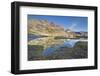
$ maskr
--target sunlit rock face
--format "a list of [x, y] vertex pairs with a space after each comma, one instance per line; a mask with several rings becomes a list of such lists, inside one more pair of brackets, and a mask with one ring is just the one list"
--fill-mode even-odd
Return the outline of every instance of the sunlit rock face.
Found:
[[32, 19], [28, 20], [28, 34], [31, 34], [45, 36], [51, 36], [55, 37], [56, 36], [70, 38], [74, 38], [75, 37], [75, 33], [71, 32], [69, 32], [65, 31], [63, 27], [61, 26], [63, 25], [56, 25], [56, 24], [52, 22], [48, 22], [47, 20], [41, 20]]

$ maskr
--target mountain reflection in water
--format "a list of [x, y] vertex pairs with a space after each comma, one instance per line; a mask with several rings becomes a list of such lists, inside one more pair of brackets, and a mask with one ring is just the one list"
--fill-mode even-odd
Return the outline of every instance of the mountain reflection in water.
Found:
[[53, 37], [45, 37], [41, 38], [37, 38], [32, 40], [28, 42], [28, 58], [29, 62], [31, 60], [46, 60], [61, 59], [72, 59], [83, 58], [87, 58], [87, 40], [83, 39], [56, 39]]

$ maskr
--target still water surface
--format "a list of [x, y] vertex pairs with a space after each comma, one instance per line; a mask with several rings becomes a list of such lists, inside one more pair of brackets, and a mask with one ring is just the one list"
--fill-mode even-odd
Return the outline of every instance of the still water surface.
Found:
[[37, 38], [29, 41], [28, 44], [28, 58], [29, 62], [31, 60], [45, 60], [60, 59], [70, 59], [83, 58], [87, 58], [87, 40], [85, 39], [56, 39], [53, 37], [45, 37], [41, 38]]

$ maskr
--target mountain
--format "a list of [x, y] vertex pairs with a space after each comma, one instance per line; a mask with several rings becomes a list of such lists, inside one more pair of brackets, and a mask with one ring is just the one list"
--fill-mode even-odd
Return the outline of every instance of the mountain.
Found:
[[82, 37], [85, 38], [83, 37], [87, 38], [88, 36], [88, 32], [80, 31], [82, 32], [75, 32], [76, 34], [76, 36]]
[[76, 38], [76, 33], [70, 30], [71, 29], [66, 29], [65, 31], [67, 34], [69, 39], [70, 38]]
[[[47, 20], [39, 20], [33, 19], [29, 19], [28, 22], [28, 34], [31, 34], [45, 36], [58, 36], [69, 37], [74, 34], [64, 31], [64, 28], [60, 25], [56, 25], [56, 24], [52, 22], [48, 22]], [[74, 37], [74, 36], [73, 35], [73, 37]]]

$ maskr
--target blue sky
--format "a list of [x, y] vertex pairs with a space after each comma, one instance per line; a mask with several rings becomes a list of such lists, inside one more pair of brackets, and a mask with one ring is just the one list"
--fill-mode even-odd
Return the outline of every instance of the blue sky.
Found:
[[88, 17], [84, 17], [74, 16], [58, 16], [44, 15], [28, 15], [28, 19], [33, 19], [44, 20], [48, 20], [48, 22], [52, 22], [56, 24], [61, 25], [63, 27], [65, 28], [63, 29], [70, 29], [70, 30], [78, 32], [83, 31], [88, 31], [87, 28], [88, 30], [87, 26], [88, 28]]

